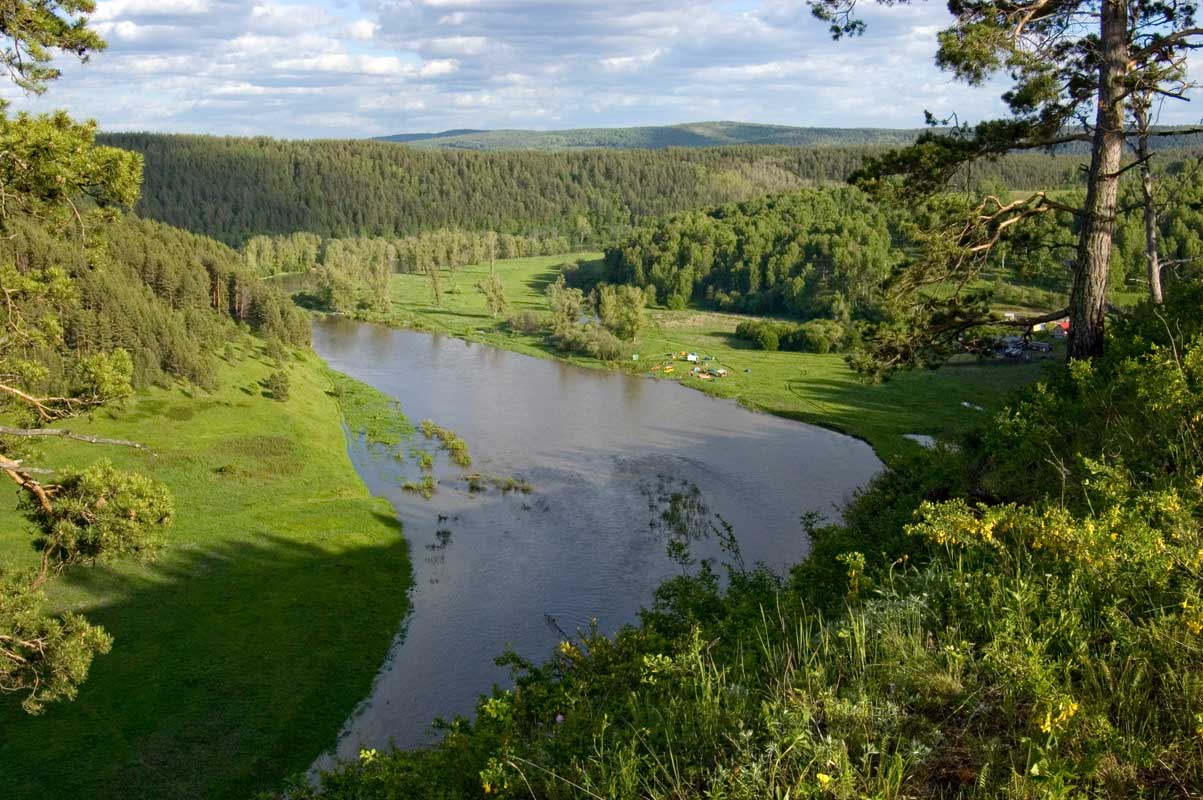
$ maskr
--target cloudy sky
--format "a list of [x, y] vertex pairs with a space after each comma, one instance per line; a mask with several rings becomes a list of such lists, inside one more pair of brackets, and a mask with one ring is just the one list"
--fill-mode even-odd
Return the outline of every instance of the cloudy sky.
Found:
[[[27, 98], [10, 88], [0, 91], [20, 109], [68, 108], [74, 115], [96, 118], [105, 129], [264, 135], [293, 138], [354, 137], [455, 128], [552, 128], [657, 124], [720, 119], [812, 126], [918, 127], [926, 110], [972, 120], [999, 112], [998, 89], [972, 89], [952, 82], [932, 66], [936, 32], [949, 18], [940, 1], [885, 9], [866, 8], [870, 31], [861, 39], [833, 42], [800, 0], [234, 0], [99, 0], [93, 22], [110, 46], [85, 65], [63, 62], [64, 76], [43, 99]], [[1164, 121], [1197, 121], [1199, 114], [1183, 103]]]

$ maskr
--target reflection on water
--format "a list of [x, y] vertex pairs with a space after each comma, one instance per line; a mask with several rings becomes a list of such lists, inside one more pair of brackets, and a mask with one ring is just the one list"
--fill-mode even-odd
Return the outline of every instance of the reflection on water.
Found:
[[[397, 398], [413, 422], [429, 418], [465, 438], [478, 471], [497, 476], [520, 475], [534, 484], [533, 494], [469, 493], [458, 471], [441, 456], [435, 470], [441, 488], [429, 502], [399, 489], [402, 480], [413, 480], [418, 470], [351, 442], [352, 458], [370, 490], [391, 500], [404, 524], [414, 564], [413, 610], [365, 702], [348, 723], [336, 750], [340, 757], [354, 757], [362, 747], [413, 746], [429, 742], [433, 718], [471, 712], [477, 695], [508, 676], [492, 661], [507, 645], [531, 660], [547, 657], [558, 640], [549, 618], [570, 633], [596, 619], [607, 632], [633, 620], [656, 586], [679, 568], [666, 556], [662, 533], [650, 525], [646, 488], [663, 481], [696, 483], [710, 508], [733, 525], [745, 562], [784, 567], [806, 553], [798, 516], [809, 509], [829, 513], [881, 466], [867, 444], [836, 433], [756, 413], [675, 384], [580, 368], [443, 337], [332, 319], [314, 324], [314, 346], [330, 365]], [[716, 542], [701, 544], [697, 555], [721, 557]]]

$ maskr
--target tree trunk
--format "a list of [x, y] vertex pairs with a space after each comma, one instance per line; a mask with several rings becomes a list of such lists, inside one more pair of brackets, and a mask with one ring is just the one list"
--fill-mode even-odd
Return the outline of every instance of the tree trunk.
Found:
[[1103, 354], [1106, 298], [1121, 163], [1124, 143], [1124, 82], [1129, 54], [1127, 35], [1127, 8], [1125, 0], [1103, 0], [1100, 14], [1101, 54], [1097, 111], [1087, 190], [1077, 254], [1077, 266], [1070, 303], [1069, 359], [1093, 358]]
[[1137, 154], [1140, 161], [1144, 224], [1145, 228], [1146, 253], [1150, 299], [1154, 305], [1161, 305], [1164, 300], [1161, 282], [1161, 266], [1159, 258], [1157, 209], [1154, 201], [1153, 184], [1148, 138], [1149, 124], [1147, 104], [1138, 101], [1135, 110], [1138, 138]]

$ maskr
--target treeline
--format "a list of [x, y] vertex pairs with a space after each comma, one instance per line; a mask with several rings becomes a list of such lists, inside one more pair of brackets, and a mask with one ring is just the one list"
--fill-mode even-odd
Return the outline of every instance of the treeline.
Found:
[[[45, 376], [33, 386], [51, 392], [62, 389], [72, 372], [66, 365], [93, 355], [123, 350], [132, 358], [132, 385], [142, 386], [173, 378], [210, 386], [216, 374], [215, 356], [237, 322], [264, 336], [297, 345], [308, 342], [308, 325], [300, 312], [285, 297], [244, 268], [238, 253], [215, 241], [152, 221], [128, 217], [93, 231], [87, 247], [74, 237], [60, 235], [33, 221], [10, 221], [4, 261], [17, 265], [17, 273], [33, 281], [57, 274], [64, 288], [54, 310], [65, 347], [40, 346], [34, 339], [25, 343], [27, 359], [43, 366]], [[32, 306], [23, 312], [28, 316], [39, 312]], [[19, 292], [12, 296], [21, 313]]]
[[342, 313], [377, 312], [385, 310], [388, 304], [388, 277], [394, 273], [420, 273], [445, 268], [454, 270], [467, 265], [502, 259], [564, 253], [571, 248], [565, 237], [536, 237], [488, 232], [441, 229], [400, 238], [368, 237], [324, 239], [312, 233], [252, 237], [242, 248], [242, 257], [247, 269], [265, 277], [296, 273], [311, 273], [312, 279], [306, 283], [313, 289], [299, 298], [301, 302], [326, 310]]
[[282, 235], [251, 237], [241, 249], [244, 262], [249, 269], [263, 276], [309, 271], [321, 267], [332, 267], [348, 257], [368, 256], [386, 272], [421, 273], [432, 267], [459, 267], [496, 260], [565, 253], [571, 251], [572, 243], [564, 236], [535, 237], [492, 232], [454, 229], [440, 229], [404, 237], [349, 237], [325, 239], [315, 234], [304, 232]]
[[805, 318], [826, 317], [846, 322], [866, 310], [896, 257], [887, 215], [856, 188], [841, 187], [797, 191], [732, 205], [674, 215], [637, 231], [618, 245], [607, 250], [605, 260], [610, 279], [620, 283], [654, 287], [658, 301], [679, 309], [692, 300], [704, 300], [721, 309], [761, 314], [785, 313]]
[[[574, 246], [610, 242], [643, 222], [679, 211], [745, 200], [776, 192], [842, 181], [878, 148], [868, 147], [795, 148], [779, 146], [556, 152], [550, 153], [429, 151], [377, 141], [298, 141], [142, 134], [108, 134], [104, 142], [141, 153], [146, 158], [144, 187], [138, 208], [141, 214], [239, 246], [257, 234], [315, 233], [325, 238], [368, 236], [396, 237], [445, 228], [568, 238]], [[975, 168], [974, 180], [991, 176], [1013, 188], [1047, 188], [1079, 185], [1081, 156], [1025, 154]]]
[[[1063, 294], [1068, 292], [1072, 277], [1070, 268], [1077, 243], [1077, 220], [1072, 214], [1059, 211], [1033, 217], [1004, 238], [991, 255], [992, 269], [999, 278], [1014, 283], [1031, 285]], [[1173, 281], [1175, 273], [1186, 267], [1197, 266], [1203, 258], [1203, 161], [1191, 158], [1156, 163], [1153, 180], [1157, 213], [1157, 242], [1160, 259], [1167, 269], [1166, 280]], [[1142, 192], [1138, 174], [1132, 169], [1121, 184], [1119, 205], [1122, 211], [1116, 219], [1110, 265], [1110, 285], [1118, 291], [1142, 288], [1147, 282], [1147, 251]], [[985, 181], [977, 186], [977, 193], [1002, 195], [1007, 189], [996, 182]], [[1069, 206], [1081, 205], [1082, 193], [1074, 189], [1062, 194], [1061, 199]], [[1010, 302], [1004, 290], [996, 293], [1003, 302]]]

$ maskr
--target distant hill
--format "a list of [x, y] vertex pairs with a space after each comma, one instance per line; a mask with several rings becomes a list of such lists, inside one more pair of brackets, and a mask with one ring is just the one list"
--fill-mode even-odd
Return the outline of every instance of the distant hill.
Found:
[[477, 129], [454, 129], [436, 133], [421, 133], [397, 134], [379, 138], [382, 140], [403, 143], [410, 143], [449, 138], [458, 138], [490, 133], [489, 131]]
[[[381, 141], [395, 142], [426, 149], [481, 151], [523, 150], [532, 151], [565, 151], [589, 149], [651, 149], [731, 146], [738, 145], [772, 145], [815, 149], [864, 146], [895, 147], [911, 143], [925, 129], [857, 128], [809, 128], [721, 121], [673, 125], [618, 128], [587, 128], [547, 131], [525, 130], [452, 130], [436, 133], [414, 133], [377, 137]], [[1164, 134], [1151, 141], [1153, 150], [1194, 149], [1203, 145], [1203, 134], [1165, 135], [1172, 127], [1164, 126], [1157, 129]], [[1083, 153], [1089, 150], [1085, 144], [1078, 143], [1057, 148], [1062, 153]]]
[[456, 130], [425, 134], [416, 133], [377, 137], [383, 141], [401, 142], [416, 147], [481, 151], [510, 150], [657, 149], [672, 147], [705, 147], [739, 145], [778, 145], [808, 147], [829, 147], [871, 145], [900, 145], [910, 143], [920, 131], [916, 129], [860, 128], [812, 128], [720, 121], [661, 126], [617, 128], [589, 128], [551, 131], [519, 130]]

